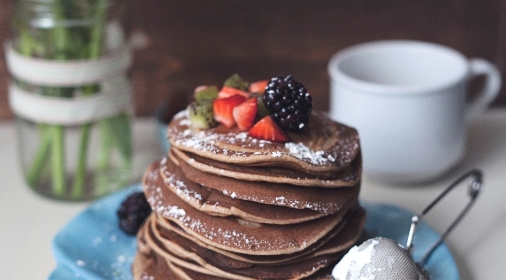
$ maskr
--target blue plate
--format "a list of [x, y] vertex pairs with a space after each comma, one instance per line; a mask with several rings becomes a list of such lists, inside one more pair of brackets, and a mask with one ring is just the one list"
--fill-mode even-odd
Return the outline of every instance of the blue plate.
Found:
[[169, 150], [170, 144], [168, 139], [167, 138], [167, 128], [168, 124], [165, 124], [161, 122], [157, 121], [156, 124], [156, 136], [158, 140], [159, 144], [162, 149], [162, 153], [163, 155], [167, 155]]
[[[130, 268], [136, 251], [136, 238], [123, 233], [119, 228], [116, 212], [121, 202], [131, 193], [140, 189], [140, 185], [136, 185], [105, 197], [93, 203], [84, 211], [71, 220], [68, 224], [63, 227], [53, 240], [53, 251], [57, 262], [57, 266], [50, 276], [49, 280], [64, 279], [132, 279]], [[375, 234], [393, 239], [402, 244], [406, 244], [407, 236], [413, 214], [399, 207], [383, 204], [362, 203], [368, 214], [366, 229]], [[434, 252], [428, 260], [425, 266], [430, 275], [432, 280], [436, 279], [455, 280], [459, 278], [456, 264], [447, 246], [443, 242]], [[415, 260], [419, 258], [432, 243], [439, 237], [438, 233], [422, 221], [417, 228], [417, 232], [414, 239], [415, 248], [414, 253]]]

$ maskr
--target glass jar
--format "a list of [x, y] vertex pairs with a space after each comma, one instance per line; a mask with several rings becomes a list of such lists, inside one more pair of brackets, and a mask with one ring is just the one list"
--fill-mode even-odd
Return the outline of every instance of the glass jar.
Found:
[[127, 73], [132, 57], [126, 39], [124, 2], [108, 0], [16, 0], [14, 4], [14, 9], [11, 21], [12, 35], [6, 46], [6, 60], [12, 79], [9, 89], [9, 102], [16, 118], [21, 166], [27, 183], [36, 192], [49, 197], [64, 200], [87, 200], [97, 198], [127, 185], [131, 180], [132, 146], [131, 127], [132, 105], [132, 92]]

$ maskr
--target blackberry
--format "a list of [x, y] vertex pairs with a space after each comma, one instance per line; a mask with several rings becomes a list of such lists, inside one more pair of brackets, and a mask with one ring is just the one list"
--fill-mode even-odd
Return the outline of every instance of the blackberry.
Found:
[[270, 79], [263, 96], [263, 101], [272, 118], [282, 129], [294, 132], [300, 131], [308, 121], [311, 114], [312, 106], [312, 100], [311, 96], [303, 85], [293, 79], [291, 75], [284, 77], [275, 77]]
[[149, 216], [151, 212], [151, 208], [143, 192], [135, 192], [127, 197], [122, 203], [120, 207], [117, 212], [117, 215], [119, 219], [119, 226], [126, 234], [131, 235], [135, 235], [144, 221]]

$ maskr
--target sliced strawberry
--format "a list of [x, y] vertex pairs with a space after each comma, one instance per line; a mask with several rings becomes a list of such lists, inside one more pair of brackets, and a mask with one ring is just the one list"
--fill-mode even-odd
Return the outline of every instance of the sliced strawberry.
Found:
[[262, 80], [250, 84], [249, 87], [249, 92], [254, 93], [261, 93], [263, 94], [267, 85], [269, 81], [270, 80]]
[[280, 127], [274, 122], [270, 116], [266, 116], [255, 124], [249, 131], [249, 135], [255, 138], [260, 139], [272, 141], [285, 142], [289, 140], [288, 137]]
[[233, 115], [233, 108], [246, 100], [246, 98], [240, 95], [234, 95], [226, 98], [218, 99], [214, 100], [213, 105], [213, 109], [214, 119], [222, 124], [227, 128], [231, 128], [235, 125], [235, 121]]
[[223, 86], [219, 93], [218, 94], [218, 99], [225, 98], [235, 95], [239, 95], [244, 97], [248, 99], [249, 95], [248, 93], [230, 86]]
[[254, 122], [257, 112], [257, 97], [253, 97], [246, 100], [239, 105], [233, 108], [233, 115], [234, 119], [237, 124], [238, 128], [242, 131], [247, 131], [253, 126]]

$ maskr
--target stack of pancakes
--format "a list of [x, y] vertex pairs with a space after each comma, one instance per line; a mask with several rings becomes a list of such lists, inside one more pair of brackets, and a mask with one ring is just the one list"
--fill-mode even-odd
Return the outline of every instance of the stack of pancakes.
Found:
[[168, 128], [171, 149], [168, 156], [153, 163], [146, 172], [143, 181], [144, 191], [153, 211], [138, 233], [138, 251], [133, 266], [134, 278], [140, 279], [320, 279], [325, 277], [348, 249], [357, 242], [365, 222], [365, 212], [358, 203], [361, 173], [361, 158], [359, 140], [356, 130], [332, 121], [321, 113], [313, 112], [306, 129], [299, 133], [289, 133], [290, 142], [284, 143], [254, 139], [245, 132], [220, 126], [212, 129], [193, 130], [187, 112], [183, 111], [175, 116]]

